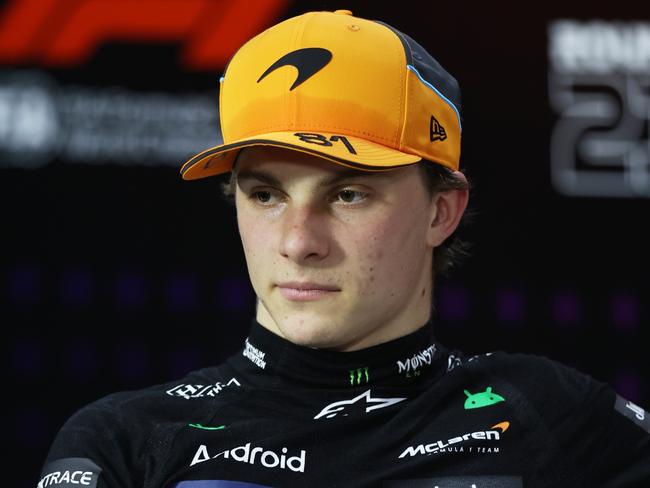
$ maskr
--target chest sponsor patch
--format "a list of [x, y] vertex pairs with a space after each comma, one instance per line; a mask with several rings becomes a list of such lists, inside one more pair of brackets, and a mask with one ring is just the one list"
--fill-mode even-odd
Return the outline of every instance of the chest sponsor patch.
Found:
[[231, 378], [227, 383], [217, 382], [214, 384], [205, 385], [201, 384], [180, 384], [175, 386], [165, 393], [170, 396], [183, 398], [187, 400], [205, 397], [216, 397], [223, 389], [234, 386], [240, 387], [241, 385], [239, 381], [235, 378]]
[[405, 400], [408, 398], [384, 398], [372, 397], [371, 390], [368, 390], [354, 398], [347, 400], [343, 400], [332, 403], [323, 408], [314, 418], [316, 420], [323, 418], [333, 418], [339, 414], [346, 416], [352, 413], [357, 413], [365, 411], [365, 413], [378, 409], [385, 408]]
[[615, 410], [635, 423], [650, 434], [650, 413], [645, 411], [644, 409], [619, 395], [617, 395], [615, 405]]
[[523, 488], [521, 477], [515, 476], [453, 476], [451, 477], [430, 478], [424, 479], [396, 480], [384, 482], [382, 486], [386, 488], [486, 488]]
[[262, 485], [245, 482], [222, 480], [193, 480], [191, 481], [183, 481], [172, 486], [171, 488], [273, 488], [267, 485]]
[[102, 469], [91, 460], [86, 458], [64, 458], [47, 464], [44, 468], [39, 482], [36, 488], [96, 488]]

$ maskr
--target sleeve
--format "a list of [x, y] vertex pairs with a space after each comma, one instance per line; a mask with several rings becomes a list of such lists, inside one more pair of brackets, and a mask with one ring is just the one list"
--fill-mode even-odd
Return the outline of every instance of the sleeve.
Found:
[[142, 447], [146, 442], [142, 426], [125, 415], [120, 407], [121, 397], [113, 395], [82, 408], [67, 421], [57, 435], [51, 447], [40, 476], [37, 488], [117, 488], [133, 488], [142, 486], [142, 469], [139, 460], [143, 453]]
[[559, 388], [559, 394], [546, 399], [551, 415], [546, 416], [547, 426], [561, 446], [558, 455], [571, 459], [584, 485], [611, 488], [650, 486], [650, 417], [644, 409], [618, 395], [610, 386], [571, 368], [552, 362], [554, 385], [548, 385], [547, 393]]

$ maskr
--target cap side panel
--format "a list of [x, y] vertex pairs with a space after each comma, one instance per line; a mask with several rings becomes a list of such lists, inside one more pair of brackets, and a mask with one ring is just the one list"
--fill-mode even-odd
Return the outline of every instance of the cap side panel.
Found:
[[410, 65], [407, 68], [416, 74], [419, 80], [432, 90], [441, 98], [453, 109], [457, 116], [460, 130], [462, 131], [461, 118], [460, 114], [456, 106], [448, 99], [434, 86], [422, 77], [422, 76], [414, 66]]
[[433, 57], [416, 41], [408, 35], [396, 29], [389, 26], [408, 47], [407, 51], [411, 52], [411, 56], [409, 64], [415, 67], [422, 79], [434, 86], [454, 105], [459, 113], [462, 111], [461, 106], [461, 102], [460, 89], [457, 80], [443, 68], [441, 64]]
[[428, 160], [436, 162], [456, 171], [459, 167], [460, 153], [460, 132], [456, 110], [442, 98], [421, 81], [414, 71], [408, 69], [408, 96], [411, 101], [406, 119], [405, 138], [403, 151], [417, 154]]

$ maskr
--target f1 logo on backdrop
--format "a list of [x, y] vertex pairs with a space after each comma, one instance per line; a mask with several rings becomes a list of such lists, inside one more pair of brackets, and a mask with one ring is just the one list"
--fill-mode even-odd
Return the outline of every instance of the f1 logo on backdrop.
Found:
[[183, 45], [181, 57], [184, 66], [192, 70], [214, 70], [222, 68], [238, 47], [276, 20], [286, 6], [289, 0], [9, 0], [0, 14], [0, 65], [33, 65], [57, 67], [72, 67], [88, 62], [102, 44], [109, 42], [179, 43]]
[[549, 99], [553, 110], [558, 116], [551, 137], [551, 175], [555, 190], [566, 195], [604, 197], [650, 197], [650, 22], [627, 22], [556, 20], [549, 25]]

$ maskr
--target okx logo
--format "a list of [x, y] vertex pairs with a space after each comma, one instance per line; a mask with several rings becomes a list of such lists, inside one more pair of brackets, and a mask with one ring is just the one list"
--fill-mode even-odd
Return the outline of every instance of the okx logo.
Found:
[[369, 382], [369, 367], [363, 367], [355, 369], [349, 371], [349, 382], [351, 386], [365, 384]]
[[244, 445], [212, 455], [211, 455], [206, 445], [200, 445], [196, 452], [190, 465], [191, 466], [204, 462], [221, 458], [231, 460], [238, 462], [253, 464], [259, 464], [266, 468], [275, 469], [288, 469], [295, 472], [304, 473], [306, 460], [306, 450], [301, 450], [299, 454], [294, 456], [289, 456], [287, 447], [282, 447], [280, 455], [271, 450], [266, 450], [261, 447], [251, 447], [251, 442]]

